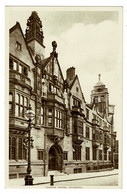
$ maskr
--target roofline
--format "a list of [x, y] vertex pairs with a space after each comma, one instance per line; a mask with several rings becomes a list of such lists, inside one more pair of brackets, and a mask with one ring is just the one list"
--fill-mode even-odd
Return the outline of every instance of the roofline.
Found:
[[23, 38], [24, 40], [28, 51], [31, 59], [33, 63], [34, 64], [35, 64], [32, 56], [28, 46], [25, 39], [21, 26], [19, 22], [15, 22], [17, 23], [11, 28], [10, 28], [9, 32], [12, 33], [18, 26], [20, 30]]

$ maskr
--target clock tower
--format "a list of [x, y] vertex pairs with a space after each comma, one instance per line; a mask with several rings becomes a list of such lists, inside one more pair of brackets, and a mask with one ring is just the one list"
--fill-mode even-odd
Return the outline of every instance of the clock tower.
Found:
[[109, 107], [109, 95], [108, 90], [105, 86], [101, 81], [101, 74], [99, 74], [98, 77], [98, 81], [94, 87], [94, 88], [91, 92], [91, 102], [93, 105], [94, 103], [99, 113], [103, 116], [106, 116], [104, 115], [108, 116], [109, 110], [108, 111]]
[[27, 27], [25, 37], [27, 43], [33, 56], [34, 59], [36, 55], [40, 55], [40, 56], [43, 61], [44, 57], [44, 53], [45, 47], [43, 41], [44, 43], [44, 38], [42, 28], [42, 22], [39, 17], [36, 11], [33, 11], [31, 15], [27, 21]]

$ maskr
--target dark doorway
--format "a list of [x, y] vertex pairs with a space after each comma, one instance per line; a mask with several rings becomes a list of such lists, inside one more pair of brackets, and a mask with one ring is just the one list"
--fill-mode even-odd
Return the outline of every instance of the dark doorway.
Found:
[[57, 170], [62, 172], [62, 160], [63, 162], [62, 155], [63, 155], [62, 152], [61, 148], [59, 146], [55, 146], [55, 145], [51, 147], [49, 151], [49, 168], [48, 166], [49, 170]]

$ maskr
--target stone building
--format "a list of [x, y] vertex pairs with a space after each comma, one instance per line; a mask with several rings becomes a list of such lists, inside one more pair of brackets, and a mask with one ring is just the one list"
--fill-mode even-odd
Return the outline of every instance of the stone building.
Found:
[[32, 124], [31, 135], [31, 141], [33, 145], [31, 149], [31, 156], [32, 176], [47, 176], [49, 171], [54, 170], [68, 174], [73, 173], [79, 173], [94, 170], [109, 168], [113, 168], [113, 151], [115, 144], [116, 134], [114, 131], [113, 121], [114, 113], [114, 106], [109, 104], [109, 95], [108, 90], [104, 84], [100, 81], [100, 74], [99, 76], [99, 80], [91, 92], [91, 102], [87, 104], [81, 88], [78, 76], [75, 73], [75, 68], [73, 67], [68, 68], [66, 74], [66, 78], [64, 79], [59, 63], [57, 50], [57, 44], [54, 40], [52, 43], [53, 48], [48, 58], [45, 58], [45, 52], [44, 39], [42, 27], [42, 23], [36, 11], [33, 11], [27, 22], [26, 32], [24, 36], [20, 25], [18, 22], [10, 29], [9, 58], [9, 178], [16, 178], [25, 177], [27, 165], [27, 147], [28, 123], [25, 117], [25, 113], [30, 103], [35, 114], [35, 118]]

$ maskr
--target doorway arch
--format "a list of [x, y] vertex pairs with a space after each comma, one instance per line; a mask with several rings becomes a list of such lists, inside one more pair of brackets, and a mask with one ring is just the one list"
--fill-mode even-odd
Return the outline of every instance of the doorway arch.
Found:
[[49, 154], [48, 166], [48, 170], [57, 170], [61, 172], [62, 172], [63, 157], [63, 152], [60, 146], [58, 145], [54, 145], [49, 149], [49, 152], [48, 156]]

